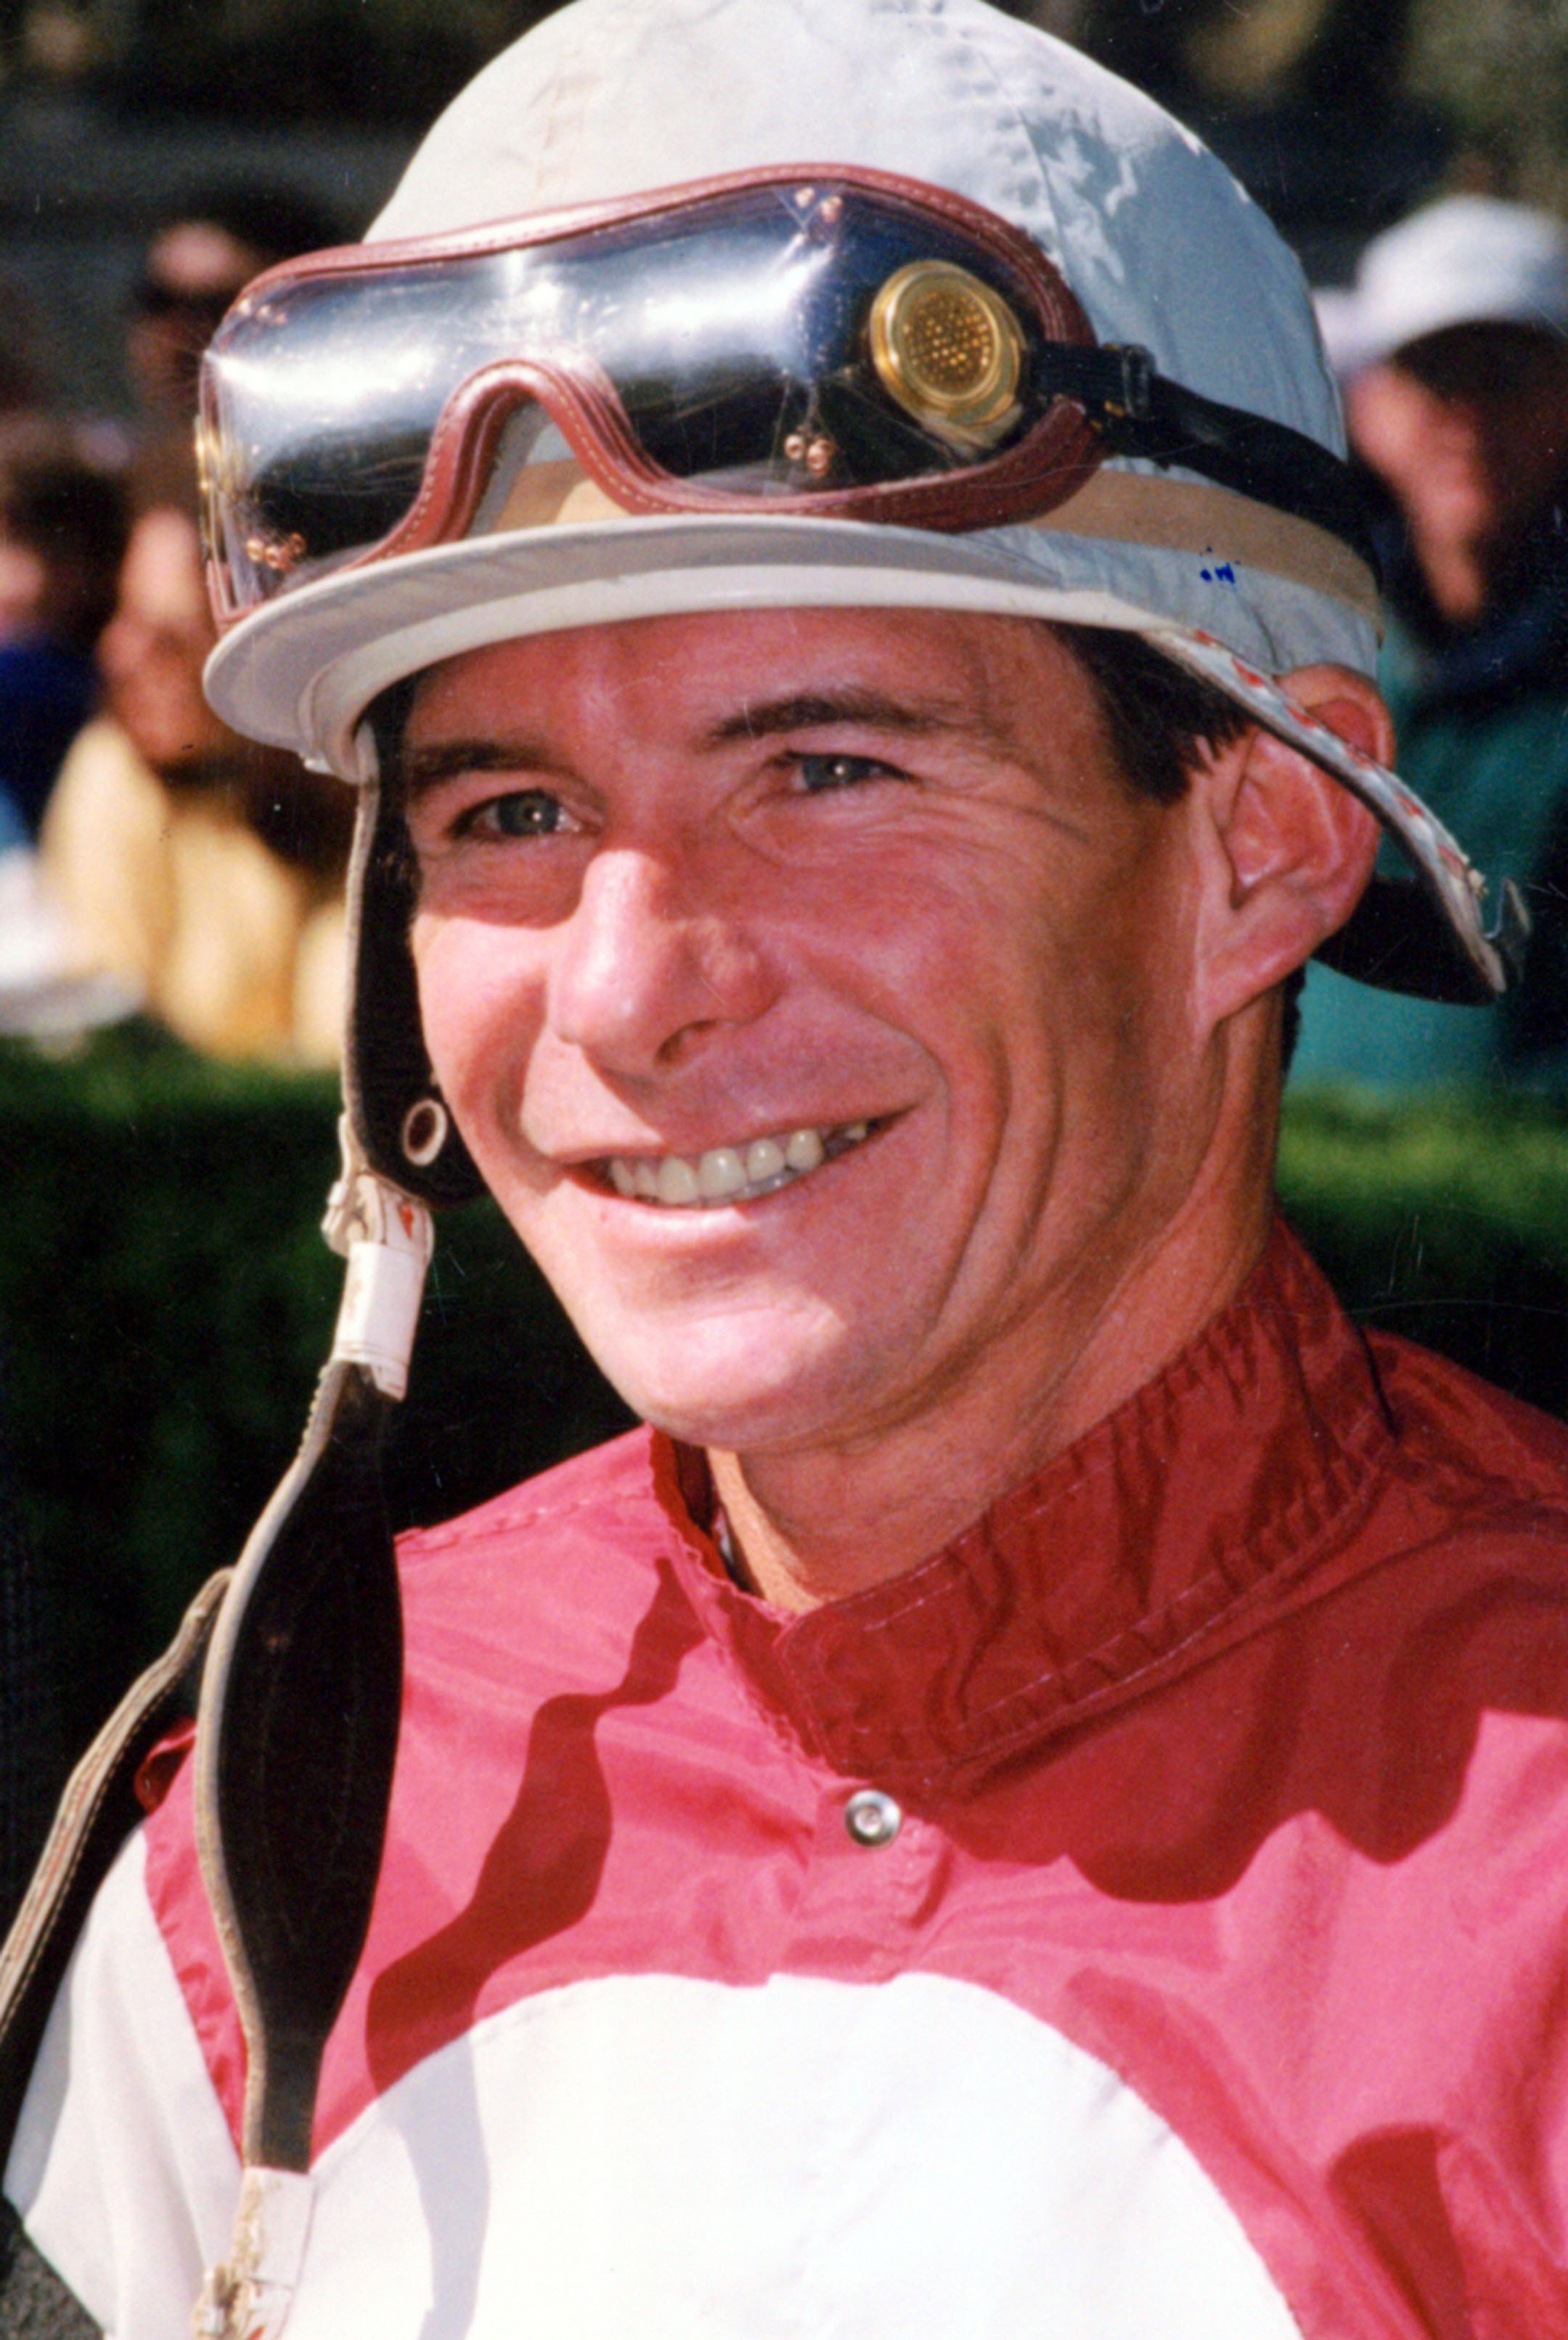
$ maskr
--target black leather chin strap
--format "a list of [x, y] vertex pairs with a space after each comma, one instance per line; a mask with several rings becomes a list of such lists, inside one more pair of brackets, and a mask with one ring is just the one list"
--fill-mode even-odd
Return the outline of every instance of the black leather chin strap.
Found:
[[195, 1816], [198, 1855], [246, 2039], [247, 2077], [242, 2138], [244, 2169], [230, 2257], [207, 2275], [194, 2324], [203, 2340], [273, 2340], [286, 2319], [310, 2226], [312, 2127], [323, 2053], [364, 1945], [382, 1857], [396, 1750], [402, 1688], [402, 1626], [394, 1548], [382, 1499], [379, 1456], [392, 1406], [402, 1397], [432, 1229], [423, 1205], [367, 1168], [352, 1129], [344, 1127], [345, 1171], [329, 1204], [327, 1234], [349, 1263], [337, 1332], [299, 1455], [253, 1532], [220, 1612], [207, 1657], [196, 1735]]
[[[351, 899], [360, 983], [351, 1018], [343, 1173], [329, 1202], [325, 1233], [349, 1264], [336, 1334], [299, 1455], [251, 1535], [212, 1635], [197, 1724], [195, 1790], [197, 1848], [248, 2048], [241, 2197], [228, 2260], [208, 2272], [194, 2325], [209, 2340], [272, 2340], [287, 2316], [310, 2224], [312, 2130], [323, 2051], [362, 1950], [381, 1863], [395, 1756], [402, 1688], [402, 1631], [395, 1555], [382, 1494], [380, 1453], [392, 1406], [402, 1396], [432, 1231], [427, 1203], [463, 1185], [466, 1159], [431, 1087], [407, 953], [408, 887], [394, 830], [382, 817], [369, 740]], [[402, 1013], [406, 1062], [371, 1084], [369, 1115], [359, 1046], [389, 984]], [[450, 1137], [458, 1175], [445, 1183], [437, 1165]]]
[[325, 1373], [300, 1455], [254, 1531], [227, 1596], [209, 1651], [197, 1729], [196, 1842], [244, 2029], [249, 2060], [243, 2143], [245, 2162], [283, 2171], [306, 2171], [321, 2055], [362, 1951], [381, 1860], [396, 1742], [402, 1675], [401, 1621], [393, 1548], [381, 1492], [379, 1453], [391, 1403], [364, 1365], [334, 1362]]

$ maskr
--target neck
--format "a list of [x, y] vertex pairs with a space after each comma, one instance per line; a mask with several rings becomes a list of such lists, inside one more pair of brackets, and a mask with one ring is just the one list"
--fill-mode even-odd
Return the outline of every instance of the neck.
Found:
[[1076, 1442], [1151, 1379], [1234, 1297], [1262, 1254], [1272, 1218], [1273, 1116], [1256, 1114], [1232, 1123], [1176, 1215], [1110, 1279], [1097, 1274], [1104, 1253], [1087, 1244], [1048, 1303], [985, 1354], [977, 1372], [938, 1411], [858, 1445], [822, 1443], [781, 1453], [708, 1452], [713, 1484], [724, 1507], [743, 1581], [778, 1609], [800, 1612], [867, 1589], [914, 1568], [981, 1516], [991, 1504]]

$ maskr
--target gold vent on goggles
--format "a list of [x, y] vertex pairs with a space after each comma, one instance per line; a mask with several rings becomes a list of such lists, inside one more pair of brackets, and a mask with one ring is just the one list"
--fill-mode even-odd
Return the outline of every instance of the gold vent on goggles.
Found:
[[954, 263], [931, 260], [908, 263], [887, 280], [875, 297], [869, 322], [870, 349], [878, 377], [890, 395], [921, 423], [983, 439], [997, 435], [1014, 412], [1025, 352], [1022, 333], [1006, 302], [980, 279]]

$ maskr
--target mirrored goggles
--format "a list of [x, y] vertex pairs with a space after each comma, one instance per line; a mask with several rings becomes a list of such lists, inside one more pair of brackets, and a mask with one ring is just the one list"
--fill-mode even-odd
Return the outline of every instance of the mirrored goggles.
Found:
[[1113, 453], [1178, 465], [1329, 531], [1373, 565], [1359, 495], [1346, 466], [1311, 439], [1166, 382], [1141, 348], [1099, 346], [1072, 290], [1031, 239], [964, 198], [885, 174], [796, 166], [413, 243], [341, 248], [270, 271], [242, 295], [203, 359], [200, 439], [215, 599], [225, 620], [346, 565], [456, 539], [473, 525], [502, 435], [531, 409], [615, 506], [629, 512], [804, 512], [951, 530], [997, 526], [1054, 511]]

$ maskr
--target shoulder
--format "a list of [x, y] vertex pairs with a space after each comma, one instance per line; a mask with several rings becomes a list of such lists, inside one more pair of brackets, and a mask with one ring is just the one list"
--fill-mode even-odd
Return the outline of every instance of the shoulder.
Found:
[[[568, 1778], [551, 1779], [561, 1794], [561, 1825], [570, 1831], [581, 1794], [594, 1794], [596, 1773], [578, 1780], [571, 1763], [581, 1737], [595, 1755], [607, 1711], [640, 1699], [642, 1682], [671, 1679], [694, 1635], [691, 1612], [666, 1562], [680, 1534], [660, 1480], [667, 1450], [644, 1429], [585, 1454], [448, 1522], [408, 1533], [398, 1542], [404, 1628], [403, 1693], [392, 1800], [372, 1936], [343, 2037], [326, 2061], [318, 2137], [334, 2132], [373, 2089], [364, 2069], [362, 2000], [380, 1973], [454, 1924], [474, 1898], [523, 1783], [566, 1751]], [[190, 1763], [182, 1764], [146, 1824], [146, 1898], [197, 2038], [212, 2091], [233, 2135], [239, 2133], [245, 2049], [200, 1872]]]
[[405, 1594], [418, 1600], [432, 1582], [448, 1584], [491, 1563], [529, 1565], [531, 1572], [568, 1566], [597, 1572], [620, 1567], [628, 1558], [647, 1557], [668, 1539], [670, 1524], [654, 1434], [640, 1426], [611, 1443], [580, 1454], [450, 1521], [411, 1532], [399, 1538], [399, 1564]]
[[49, 884], [89, 948], [124, 952], [127, 929], [134, 933], [138, 952], [149, 948], [144, 931], [147, 919], [160, 917], [168, 878], [167, 826], [172, 807], [166, 791], [114, 720], [104, 716], [84, 726], [67, 752], [45, 808], [40, 835], [39, 856]]
[[432, 1696], [443, 1707], [449, 1691], [480, 1700], [506, 1681], [523, 1705], [563, 1691], [620, 1678], [633, 1641], [646, 1641], [662, 1618], [675, 1631], [690, 1616], [683, 1598], [668, 1599], [681, 1532], [665, 1443], [640, 1428], [518, 1486], [465, 1515], [403, 1537], [398, 1545], [405, 1631], [405, 1731]]
[[1249, 1664], [1275, 1665], [1290, 1680], [1305, 1708], [1333, 1707], [1333, 1737], [1355, 1768], [1380, 1768], [1382, 1722], [1410, 1701], [1419, 1740], [1441, 1703], [1462, 1696], [1470, 1715], [1509, 1710], [1568, 1721], [1568, 1426], [1401, 1336], [1361, 1332], [1348, 1320], [1317, 1266], [1294, 1239], [1281, 1249], [1274, 1338], [1299, 1359], [1298, 1390], [1265, 1455], [1265, 1473], [1290, 1489], [1288, 1556], [1237, 1610], [1236, 1623], [1252, 1622], [1259, 1637]]
[[62, 766], [46, 818], [45, 835], [73, 813], [90, 809], [97, 816], [110, 815], [124, 821], [148, 821], [167, 812], [166, 792], [136, 751], [128, 736], [113, 718], [102, 715], [86, 724], [78, 733]]
[[1335, 1557], [1286, 1606], [1294, 1661], [1318, 1684], [1348, 1692], [1340, 1713], [1374, 1768], [1386, 1767], [1393, 1747], [1394, 1793], [1413, 1792], [1418, 1773], [1434, 1779], [1460, 1745], [1474, 1744], [1486, 1717], [1533, 1718], [1529, 1732], [1504, 1732], [1499, 1743], [1517, 1751], [1543, 1730], [1555, 1750], [1564, 1814], [1568, 1809], [1568, 1429], [1438, 1356], [1400, 1339], [1373, 1334], [1368, 1349], [1393, 1433], [1365, 1510]]

